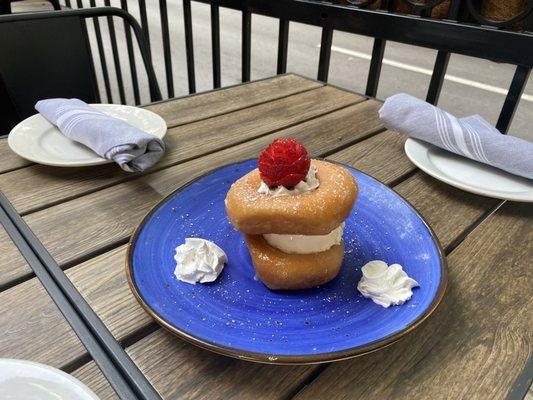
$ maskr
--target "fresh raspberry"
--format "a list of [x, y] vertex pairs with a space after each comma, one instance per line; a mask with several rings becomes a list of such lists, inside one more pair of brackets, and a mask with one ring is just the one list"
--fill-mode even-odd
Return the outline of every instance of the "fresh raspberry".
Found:
[[262, 181], [269, 186], [272, 187], [283, 185], [287, 188], [291, 188], [297, 185], [300, 181], [304, 180], [310, 167], [310, 158], [307, 151], [304, 146], [297, 141], [291, 138], [285, 139], [276, 139], [266, 148], [259, 154], [259, 170]]

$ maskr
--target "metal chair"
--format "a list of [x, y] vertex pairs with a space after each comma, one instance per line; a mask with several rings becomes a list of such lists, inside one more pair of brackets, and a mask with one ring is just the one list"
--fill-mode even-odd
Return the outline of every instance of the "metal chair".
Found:
[[36, 101], [43, 98], [58, 97], [76, 97], [88, 102], [100, 102], [96, 77], [85, 25], [85, 19], [104, 16], [121, 18], [124, 22], [127, 33], [133, 30], [138, 43], [148, 81], [152, 101], [160, 100], [161, 96], [146, 40], [138, 23], [130, 14], [118, 8], [104, 7], [86, 9], [14, 14], [0, 16], [0, 93], [0, 108], [12, 111], [1, 113], [7, 115], [0, 120], [0, 132], [9, 132], [15, 123], [35, 113], [33, 108]]

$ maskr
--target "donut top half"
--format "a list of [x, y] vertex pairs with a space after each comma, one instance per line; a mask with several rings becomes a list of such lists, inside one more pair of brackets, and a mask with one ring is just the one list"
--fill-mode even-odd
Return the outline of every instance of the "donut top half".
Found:
[[338, 165], [324, 161], [312, 159], [311, 163], [316, 167], [319, 187], [308, 193], [291, 196], [274, 196], [257, 192], [262, 182], [259, 171], [255, 169], [236, 181], [229, 190], [225, 201], [227, 213], [231, 221], [237, 229], [244, 233], [251, 234], [263, 234], [324, 235], [329, 233], [341, 224], [348, 216], [355, 202], [358, 192], [357, 182], [350, 172]]

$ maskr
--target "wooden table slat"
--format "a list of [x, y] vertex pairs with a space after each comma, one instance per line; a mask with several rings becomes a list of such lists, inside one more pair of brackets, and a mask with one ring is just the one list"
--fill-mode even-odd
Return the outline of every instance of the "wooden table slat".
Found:
[[[4, 139], [0, 139], [0, 174], [4, 172], [9, 171], [20, 168], [26, 166], [31, 165], [32, 163], [20, 157], [10, 150], [8, 143], [7, 138], [2, 138]], [[0, 190], [4, 189], [0, 184]]]
[[249, 107], [322, 86], [325, 84], [292, 74], [264, 79], [244, 85], [238, 85], [192, 96], [180, 98], [173, 101], [166, 101], [144, 107], [156, 113], [166, 120], [168, 127], [177, 126]]
[[500, 200], [470, 194], [450, 186], [431, 177], [420, 171], [413, 176], [396, 186], [395, 190], [413, 205], [416, 209], [426, 220], [435, 232], [444, 248], [448, 246], [455, 240], [461, 236], [465, 229], [474, 225], [479, 218], [483, 218], [485, 213], [498, 204]]
[[0, 293], [0, 314], [1, 318], [0, 351], [0, 358], [19, 358], [44, 363], [58, 368], [62, 368], [80, 359], [82, 355], [87, 354], [86, 350], [59, 310], [36, 277]]
[[[356, 152], [351, 147], [330, 156], [329, 158], [352, 166], [388, 184], [417, 169], [406, 157], [403, 148], [405, 141], [405, 137], [393, 131], [387, 131], [382, 134], [377, 135], [365, 141], [363, 146], [357, 148]], [[386, 177], [386, 182], [381, 178]]]
[[0, 224], [0, 291], [9, 283], [27, 276], [31, 276], [33, 272], [25, 260], [11, 240], [4, 228]]

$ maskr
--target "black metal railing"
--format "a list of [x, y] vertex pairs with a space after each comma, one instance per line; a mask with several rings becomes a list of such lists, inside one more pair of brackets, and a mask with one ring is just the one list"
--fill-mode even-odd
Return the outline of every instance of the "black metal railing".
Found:
[[[242, 12], [241, 53], [241, 80], [245, 82], [251, 79], [252, 15], [257, 14], [279, 19], [279, 30], [277, 56], [277, 74], [286, 73], [287, 65], [290, 22], [298, 22], [322, 28], [317, 80], [328, 81], [333, 32], [340, 31], [373, 37], [374, 41], [366, 86], [366, 95], [373, 97], [377, 95], [384, 52], [388, 40], [438, 50], [426, 96], [427, 101], [435, 105], [438, 101], [451, 54], [456, 53], [516, 65], [516, 70], [497, 122], [497, 127], [503, 134], [507, 132], [533, 65], [533, 35], [530, 31], [533, 15], [533, 0], [528, 0], [525, 6], [513, 15], [488, 13], [486, 4], [497, 4], [494, 0], [341, 0], [333, 3], [309, 0], [194, 0], [210, 5], [210, 17], [213, 88], [221, 87], [220, 6]], [[112, 56], [110, 57], [102, 38], [103, 28], [95, 17], [93, 26], [96, 50], [94, 56], [99, 58], [103, 89], [108, 102], [127, 102], [128, 98], [124, 85], [124, 78], [128, 67], [135, 105], [143, 102], [141, 91], [142, 84], [137, 76], [135, 54], [129, 29], [124, 29], [128, 57], [121, 55], [117, 43], [117, 34], [112, 17], [107, 17], [107, 32]], [[144, 35], [148, 38], [155, 32], [161, 36], [163, 54], [164, 72], [158, 79], [166, 82], [167, 91], [162, 97], [171, 98], [175, 96], [175, 84], [174, 61], [171, 50], [177, 44], [169, 29], [169, 16], [168, 7], [177, 3], [158, 0], [160, 26], [150, 26], [146, 0], [131, 2], [121, 0], [120, 7], [130, 12], [136, 7], [134, 14], [140, 21]], [[188, 90], [192, 94], [197, 91], [193, 39], [193, 22], [190, 0], [179, 0], [183, 8], [183, 22]], [[117, 5], [117, 1], [102, 0], [76, 1], [65, 0], [65, 6], [74, 8]]]

